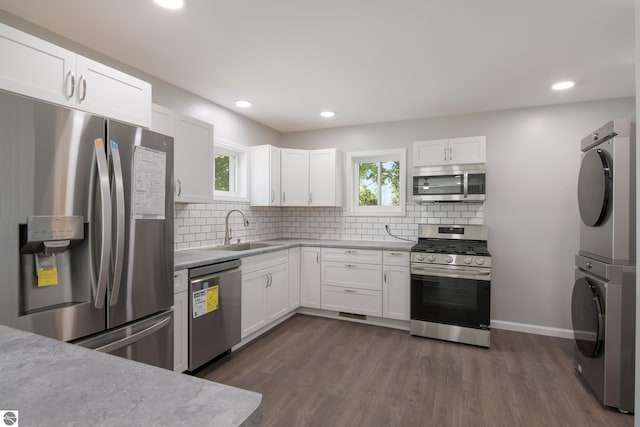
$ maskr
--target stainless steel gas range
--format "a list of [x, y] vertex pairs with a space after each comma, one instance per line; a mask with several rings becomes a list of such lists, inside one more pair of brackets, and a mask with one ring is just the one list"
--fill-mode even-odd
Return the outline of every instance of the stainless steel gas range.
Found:
[[411, 250], [411, 311], [410, 331], [412, 335], [441, 339], [486, 347], [490, 346], [490, 303], [491, 257], [487, 248], [487, 230], [486, 226], [454, 225], [419, 225], [418, 232], [419, 241]]

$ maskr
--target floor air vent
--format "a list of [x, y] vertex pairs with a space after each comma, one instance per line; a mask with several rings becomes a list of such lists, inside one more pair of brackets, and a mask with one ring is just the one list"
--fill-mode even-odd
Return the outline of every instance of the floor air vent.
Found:
[[366, 315], [357, 314], [353, 313], [339, 312], [339, 316], [341, 317], [345, 317], [357, 319], [362, 320], [367, 320], [367, 319]]

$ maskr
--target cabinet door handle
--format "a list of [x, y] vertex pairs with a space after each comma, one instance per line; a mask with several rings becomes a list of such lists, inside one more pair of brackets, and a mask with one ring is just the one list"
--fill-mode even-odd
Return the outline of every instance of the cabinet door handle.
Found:
[[284, 203], [286, 200], [286, 195], [284, 191], [282, 193], [282, 202]]
[[358, 252], [354, 250], [346, 250], [346, 253], [350, 254], [354, 254]]
[[443, 160], [446, 161], [447, 159], [447, 149], [448, 148], [444, 147], [443, 152]]
[[386, 283], [387, 283], [387, 272], [385, 271], [383, 275], [383, 282]]
[[401, 256], [404, 254], [400, 252], [392, 252], [391, 251], [390, 256]]
[[313, 203], [312, 202], [312, 193], [309, 193], [309, 204]]
[[357, 293], [357, 291], [349, 289], [344, 289], [345, 292], [350, 293]]
[[79, 98], [80, 103], [86, 99], [87, 91], [87, 87], [86, 78], [83, 74], [79, 79], [79, 86], [81, 86], [82, 90], [82, 94]]
[[181, 183], [180, 179], [176, 179], [176, 181], [178, 185], [177, 191], [177, 195], [180, 196], [181, 194]]
[[271, 201], [273, 204], [275, 197], [274, 192], [272, 189], [271, 194]]
[[351, 268], [355, 268], [358, 266], [354, 264], [345, 264], [345, 267]]
[[316, 254], [316, 262], [318, 263], [320, 262], [319, 257], [320, 253], [319, 250]]
[[273, 279], [272, 280], [272, 275], [270, 272], [269, 274], [269, 287], [273, 286], [272, 285]]
[[75, 92], [75, 75], [72, 71], [68, 71], [67, 78], [65, 82], [65, 86], [68, 87], [67, 83], [68, 83], [70, 79], [71, 84], [71, 88], [70, 93], [67, 91], [65, 91], [65, 95], [67, 99], [69, 99], [73, 97]]
[[269, 274], [267, 274], [269, 273], [265, 274], [266, 281], [265, 288], [268, 288], [269, 286]]
[[452, 147], [449, 147], [449, 160], [452, 160]]

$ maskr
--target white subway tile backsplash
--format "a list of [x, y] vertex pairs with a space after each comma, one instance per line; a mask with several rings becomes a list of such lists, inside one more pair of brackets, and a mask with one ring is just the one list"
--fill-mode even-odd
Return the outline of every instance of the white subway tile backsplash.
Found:
[[232, 242], [239, 238], [243, 241], [279, 238], [312, 238], [342, 240], [375, 240], [396, 241], [394, 237], [388, 235], [384, 225], [389, 225], [391, 233], [410, 239], [416, 238], [418, 224], [484, 224], [484, 210], [482, 204], [436, 203], [417, 204], [408, 203], [405, 216], [348, 216], [342, 208], [302, 208], [252, 207], [246, 202], [231, 203], [225, 202], [216, 202], [211, 204], [175, 204], [175, 246], [177, 250], [223, 244], [225, 216], [231, 209], [239, 209], [245, 213], [249, 221], [249, 226], [245, 227], [239, 213], [232, 213], [229, 219], [232, 232]]

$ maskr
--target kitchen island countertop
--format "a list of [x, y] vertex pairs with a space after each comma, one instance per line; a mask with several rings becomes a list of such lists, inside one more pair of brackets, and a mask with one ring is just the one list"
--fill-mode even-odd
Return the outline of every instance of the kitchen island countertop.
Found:
[[179, 270], [198, 267], [209, 264], [286, 249], [303, 246], [310, 247], [334, 247], [374, 250], [384, 250], [409, 251], [415, 242], [380, 241], [366, 240], [337, 240], [315, 239], [302, 239], [285, 238], [281, 239], [261, 240], [256, 242], [269, 244], [271, 246], [240, 251], [221, 250], [215, 246], [181, 250], [175, 252], [174, 259], [174, 269]]
[[254, 426], [260, 423], [262, 398], [261, 394], [177, 373], [84, 348], [0, 325], [0, 410], [18, 410], [19, 422], [26, 426], [120, 426], [183, 426]]

